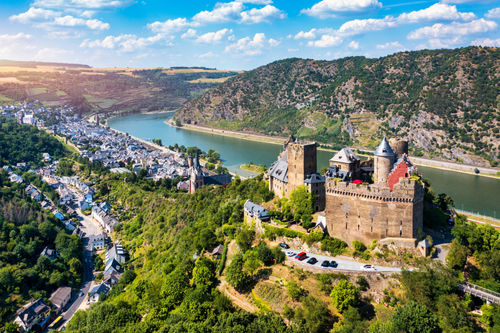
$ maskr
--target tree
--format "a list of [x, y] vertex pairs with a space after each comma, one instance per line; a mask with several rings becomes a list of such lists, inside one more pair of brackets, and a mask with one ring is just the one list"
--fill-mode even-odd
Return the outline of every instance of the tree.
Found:
[[301, 215], [310, 214], [314, 214], [313, 205], [313, 199], [311, 193], [309, 193], [306, 186], [298, 186], [290, 195], [290, 205], [291, 203], [293, 213]]
[[226, 271], [226, 278], [229, 284], [238, 290], [243, 290], [247, 283], [249, 278], [248, 274], [243, 270], [244, 260], [243, 262], [243, 257], [241, 254], [237, 254], [234, 258], [231, 263], [228, 267]]
[[254, 238], [255, 232], [245, 227], [237, 234], [236, 241], [241, 250], [244, 252], [250, 249]]
[[467, 257], [467, 248], [464, 246], [460, 244], [454, 239], [451, 244], [451, 246], [446, 258], [446, 262], [449, 268], [454, 269], [463, 269], [466, 263]]
[[305, 292], [304, 291], [294, 280], [290, 280], [287, 284], [286, 288], [287, 290], [288, 295], [294, 300], [298, 300], [301, 296], [303, 296]]
[[302, 301], [303, 309], [297, 309], [295, 313], [294, 321], [299, 324], [299, 331], [311, 333], [327, 332], [332, 328], [333, 324], [333, 318], [326, 304], [318, 300], [311, 296], [307, 296]]
[[437, 317], [425, 306], [412, 301], [410, 301], [402, 307], [398, 308], [393, 316], [392, 321], [395, 328], [399, 331], [411, 333], [435, 333], [440, 332], [440, 330]]
[[330, 296], [332, 300], [332, 304], [341, 312], [345, 310], [350, 306], [356, 306], [360, 299], [360, 295], [359, 291], [353, 284], [346, 280], [340, 280], [333, 288]]
[[273, 264], [274, 262], [274, 258], [273, 253], [269, 247], [267, 246], [265, 242], [260, 242], [257, 247], [257, 255], [258, 259], [264, 263], [264, 265], [269, 266]]
[[467, 308], [465, 304], [460, 300], [456, 294], [452, 294], [448, 295], [443, 295], [439, 297], [436, 306], [438, 312], [439, 322], [440, 327], [446, 332], [447, 332], [462, 328], [469, 328], [472, 332], [472, 324], [467, 314]]
[[180, 268], [175, 268], [172, 272], [168, 274], [162, 287], [161, 293], [164, 299], [165, 299], [164, 303], [169, 307], [173, 307], [181, 303], [184, 297], [185, 292], [189, 286], [189, 279], [185, 271]]
[[193, 274], [192, 283], [198, 287], [210, 288], [215, 280], [215, 265], [213, 261], [205, 257], [201, 257], [196, 260], [195, 266], [193, 270]]

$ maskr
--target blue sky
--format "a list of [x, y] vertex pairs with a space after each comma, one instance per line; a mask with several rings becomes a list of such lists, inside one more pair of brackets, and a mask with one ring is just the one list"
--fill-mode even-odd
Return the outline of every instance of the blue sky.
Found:
[[297, 57], [329, 60], [354, 55], [377, 57], [405, 50], [452, 48], [473, 45], [500, 46], [500, 2], [484, 0], [399, 1], [369, 0], [239, 0], [235, 1], [161, 0], [0, 0], [0, 59], [55, 61], [87, 64], [97, 67], [140, 67], [205, 66], [223, 69], [251, 69], [278, 59]]

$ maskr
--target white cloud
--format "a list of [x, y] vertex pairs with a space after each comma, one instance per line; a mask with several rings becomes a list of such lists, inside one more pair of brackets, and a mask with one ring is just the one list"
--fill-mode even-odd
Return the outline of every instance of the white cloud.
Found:
[[181, 35], [182, 40], [183, 39], [187, 39], [194, 38], [197, 36], [197, 31], [195, 29], [189, 28], [186, 32]]
[[473, 41], [472, 42], [471, 44], [476, 46], [495, 47], [500, 47], [500, 38], [494, 40], [489, 38], [483, 38], [481, 39], [477, 39]]
[[393, 50], [400, 51], [405, 50], [404, 46], [400, 43], [397, 41], [393, 41], [395, 42], [388, 42], [384, 44], [377, 44], [376, 47], [377, 49], [384, 50]]
[[403, 13], [396, 19], [400, 23], [413, 23], [425, 21], [446, 20], [462, 20], [466, 21], [471, 20], [476, 18], [475, 14], [471, 12], [458, 12], [456, 6], [451, 6], [446, 4], [436, 3], [428, 8], [408, 13]]
[[149, 29], [156, 33], [169, 34], [176, 32], [177, 32], [190, 26], [191, 24], [184, 18], [177, 18], [175, 19], [169, 19], [163, 22], [157, 21], [147, 25]]
[[441, 39], [437, 38], [433, 38], [428, 40], [428, 44], [430, 48], [452, 48], [462, 42], [462, 41], [461, 37], [454, 37], [456, 38]]
[[317, 29], [314, 28], [308, 31], [301, 31], [294, 36], [294, 39], [312, 39], [316, 38]]
[[58, 9], [66, 7], [96, 9], [124, 7], [134, 2], [131, 0], [34, 0], [33, 6], [41, 7], [46, 8], [56, 8]]
[[342, 39], [338, 36], [325, 34], [326, 35], [322, 35], [320, 39], [315, 41], [310, 41], [308, 42], [308, 46], [318, 47], [322, 48], [336, 46], [341, 44], [342, 43]]
[[117, 49], [121, 51], [128, 52], [134, 51], [157, 43], [165, 39], [165, 36], [159, 34], [149, 37], [138, 37], [132, 34], [125, 34], [117, 36], [108, 36], [101, 40], [96, 40], [92, 41], [88, 39], [84, 40], [79, 47], [94, 48]]
[[310, 9], [303, 9], [301, 12], [311, 16], [322, 18], [334, 17], [340, 13], [346, 13], [361, 12], [376, 8], [382, 7], [382, 5], [379, 1], [375, 0], [323, 0], [313, 5]]
[[14, 35], [4, 34], [0, 35], [0, 44], [5, 43], [9, 43], [21, 41], [26, 40], [28, 40], [32, 38], [32, 36], [28, 34], [22, 33], [21, 32]]
[[45, 28], [46, 29], [54, 26], [71, 27], [87, 27], [93, 30], [106, 30], [110, 28], [109, 24], [96, 19], [85, 19], [69, 15], [61, 16], [62, 13], [51, 10], [32, 7], [27, 11], [20, 14], [11, 16], [9, 19], [15, 21], [25, 24], [36, 24], [37, 27]]
[[10, 16], [10, 20], [19, 22], [25, 24], [37, 22], [46, 21], [52, 19], [61, 15], [60, 13], [55, 11], [38, 8], [31, 7], [28, 11], [15, 15]]
[[50, 25], [61, 26], [72, 27], [85, 26], [93, 30], [105, 30], [109, 29], [109, 24], [103, 22], [96, 19], [86, 20], [68, 15], [64, 16], [55, 18], [53, 22], [48, 24]]
[[275, 40], [271, 39], [267, 40], [264, 33], [256, 33], [253, 38], [245, 37], [240, 39], [234, 43], [229, 45], [225, 47], [225, 52], [231, 52], [240, 53], [251, 56], [261, 54], [263, 49], [267, 44], [272, 47], [277, 45]]
[[281, 42], [272, 38], [271, 37], [268, 41], [268, 43], [271, 47], [275, 47], [279, 45], [280, 45]]
[[270, 0], [238, 0], [238, 2], [253, 4], [260, 5], [265, 5], [270, 4], [274, 1]]
[[204, 34], [200, 36], [196, 39], [196, 42], [201, 43], [206, 43], [208, 44], [220, 42], [223, 39], [227, 37], [231, 34], [232, 34], [232, 30], [230, 29], [225, 28], [214, 32], [209, 32]]
[[193, 21], [200, 23], [218, 23], [231, 21], [240, 19], [240, 14], [244, 7], [242, 2], [233, 1], [228, 3], [217, 3], [212, 11], [204, 11], [200, 12], [193, 17]]
[[359, 49], [359, 42], [355, 41], [351, 41], [348, 46], [350, 48], [355, 50]]
[[447, 24], [437, 23], [431, 26], [423, 27], [409, 33], [407, 39], [418, 39], [451, 37], [462, 36], [479, 33], [482, 33], [497, 29], [498, 26], [495, 22], [486, 20], [482, 18], [480, 19], [465, 23], [452, 22], [451, 24]]
[[287, 16], [282, 11], [275, 7], [271, 5], [267, 5], [264, 7], [259, 9], [255, 8], [245, 11], [241, 12], [241, 22], [250, 24], [255, 23], [268, 22], [272, 19], [283, 19]]
[[363, 33], [371, 31], [376, 31], [397, 26], [396, 20], [391, 16], [387, 16], [382, 19], [357, 19], [345, 22], [338, 30], [339, 33], [345, 35], [354, 35]]
[[[328, 44], [327, 40], [333, 43], [347, 36], [351, 36], [373, 31], [378, 31], [399, 26], [405, 24], [417, 23], [429, 21], [444, 20], [470, 20], [475, 18], [475, 14], [468, 12], [458, 12], [455, 6], [451, 6], [443, 4], [435, 4], [422, 10], [403, 13], [397, 17], [392, 16], [388, 16], [378, 19], [371, 18], [367, 19], [356, 19], [345, 22], [337, 30], [329, 29], [323, 29], [328, 31], [322, 32], [321, 29], [311, 29], [309, 32], [301, 31], [295, 35], [295, 39], [314, 39], [318, 34], [323, 33], [322, 40], [317, 40], [316, 42], [308, 43], [308, 45], [313, 46]], [[323, 35], [329, 35], [329, 37]]]
[[489, 10], [485, 15], [486, 18], [494, 19], [495, 18], [500, 18], [500, 7], [496, 8], [494, 8]]
[[204, 59], [205, 58], [212, 58], [217, 56], [217, 55], [210, 51], [206, 53], [204, 53], [199, 55], [198, 58]]

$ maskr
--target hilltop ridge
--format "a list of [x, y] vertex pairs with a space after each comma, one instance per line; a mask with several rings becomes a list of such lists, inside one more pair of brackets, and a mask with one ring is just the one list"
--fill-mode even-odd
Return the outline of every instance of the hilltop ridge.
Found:
[[372, 148], [381, 136], [402, 137], [410, 140], [410, 152], [417, 156], [437, 157], [471, 164], [496, 166], [498, 162], [500, 137], [499, 131], [500, 113], [499, 83], [500, 73], [500, 50], [496, 48], [467, 47], [453, 50], [427, 50], [397, 53], [389, 56], [373, 59], [362, 57], [349, 57], [331, 61], [293, 58], [277, 61], [231, 78], [220, 85], [189, 101], [177, 112], [175, 119], [178, 123], [202, 125], [230, 130], [245, 131], [281, 136], [290, 134], [336, 147], [347, 145]]

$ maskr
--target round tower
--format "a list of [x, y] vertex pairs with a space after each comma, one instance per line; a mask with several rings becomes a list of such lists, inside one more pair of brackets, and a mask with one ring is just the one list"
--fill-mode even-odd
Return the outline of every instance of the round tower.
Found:
[[395, 154], [385, 137], [376, 149], [374, 153], [374, 183], [383, 185], [387, 185], [388, 177], [394, 163]]

